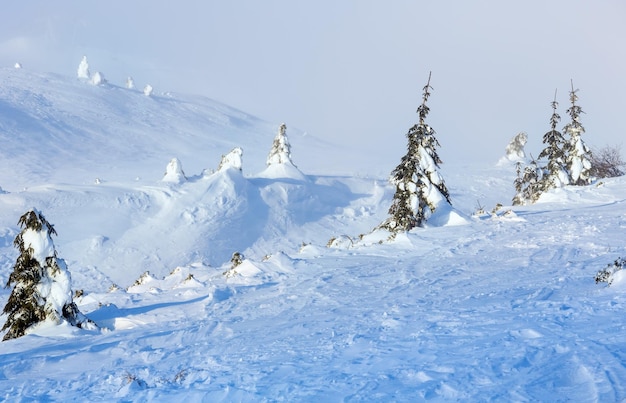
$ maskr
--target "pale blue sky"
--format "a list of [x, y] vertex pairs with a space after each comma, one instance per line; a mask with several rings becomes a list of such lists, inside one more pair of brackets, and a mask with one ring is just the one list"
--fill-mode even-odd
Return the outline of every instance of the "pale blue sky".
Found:
[[150, 82], [157, 92], [170, 91], [203, 94], [271, 121], [284, 122], [316, 136], [345, 144], [354, 142], [390, 161], [390, 170], [405, 151], [405, 131], [418, 120], [415, 113], [429, 70], [433, 75], [428, 123], [436, 130], [443, 160], [497, 161], [511, 137], [522, 130], [529, 134], [528, 152], [539, 154], [542, 135], [549, 129], [550, 103], [557, 87], [561, 115], [565, 120], [570, 79], [574, 79], [585, 114], [582, 121], [587, 130], [584, 140], [590, 145], [623, 144], [622, 122], [626, 84], [621, 74], [626, 70], [626, 3], [617, 0], [592, 2], [571, 0], [510, 2], [496, 1], [332, 1], [298, 2], [285, 0], [183, 1], [148, 0], [96, 2], [35, 0], [4, 5], [0, 21], [0, 64], [10, 66], [18, 60], [28, 69], [74, 75], [82, 54], [87, 54], [92, 70], [100, 70], [111, 82], [122, 85], [127, 75], [132, 75], [138, 87]]

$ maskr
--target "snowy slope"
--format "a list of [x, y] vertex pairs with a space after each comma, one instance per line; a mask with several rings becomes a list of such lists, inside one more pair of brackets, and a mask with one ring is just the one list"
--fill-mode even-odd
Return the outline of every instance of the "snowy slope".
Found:
[[[584, 188], [570, 187], [545, 195], [536, 205], [512, 208], [514, 167], [442, 165], [454, 208], [468, 221], [463, 225], [431, 225], [382, 244], [355, 242], [384, 219], [394, 191], [383, 176], [334, 174], [329, 163], [313, 172], [323, 155], [340, 162], [350, 150], [334, 149], [298, 132], [289, 130], [294, 160], [305, 177], [279, 169], [265, 170], [264, 162], [277, 126], [206, 99], [175, 94], [151, 97], [115, 86], [95, 87], [61, 76], [4, 70], [0, 72], [0, 185], [7, 192], [0, 194], [0, 281], [6, 282], [17, 254], [12, 245], [18, 217], [33, 205], [43, 212], [60, 235], [54, 239], [59, 255], [67, 261], [75, 289], [85, 291], [76, 301], [82, 311], [105, 330], [87, 331], [61, 326], [41, 326], [23, 338], [0, 343], [0, 399], [11, 401], [416, 401], [618, 401], [626, 399], [625, 284], [595, 285], [592, 276], [619, 256], [626, 256], [626, 178], [615, 178]], [[221, 156], [237, 145], [244, 149], [243, 168], [215, 171]], [[160, 181], [172, 156], [181, 159], [188, 180], [178, 184]], [[489, 211], [498, 203], [505, 205], [496, 214], [470, 218], [479, 203]], [[236, 250], [246, 257], [241, 265], [231, 269], [230, 257]], [[374, 160], [365, 172], [391, 171]], [[325, 245], [333, 237], [343, 240], [330, 249]], [[2, 305], [11, 290], [0, 290]]]
[[[1, 186], [6, 190], [17, 190], [35, 184], [54, 182], [65, 182], [70, 178], [84, 184], [93, 183], [96, 178], [106, 181], [130, 181], [138, 178], [150, 182], [161, 179], [168, 162], [175, 156], [180, 160], [186, 172], [197, 174], [207, 168], [216, 168], [221, 156], [237, 146], [244, 146], [244, 161], [246, 172], [253, 173], [265, 169], [265, 161], [278, 125], [269, 123], [204, 97], [184, 95], [169, 92], [146, 97], [141, 90], [133, 90], [109, 84], [94, 86], [76, 79], [58, 75], [37, 73], [22, 69], [5, 69], [0, 69], [0, 131], [3, 141], [0, 151], [0, 168], [5, 174]], [[302, 166], [309, 167], [312, 161], [307, 156], [326, 152], [329, 145], [290, 127], [288, 132]], [[22, 165], [16, 166], [10, 163], [21, 154]], [[29, 183], [18, 182], [18, 178], [28, 179]]]

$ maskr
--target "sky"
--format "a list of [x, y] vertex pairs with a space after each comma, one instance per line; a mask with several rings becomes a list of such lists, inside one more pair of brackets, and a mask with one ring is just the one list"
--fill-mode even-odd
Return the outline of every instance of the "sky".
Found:
[[621, 120], [626, 86], [621, 74], [626, 70], [626, 24], [626, 3], [615, 0], [593, 2], [568, 0], [511, 2], [491, 1], [334, 1], [296, 2], [285, 0], [183, 1], [148, 0], [99, 2], [35, 0], [4, 5], [0, 21], [0, 66], [12, 66], [16, 62], [37, 71], [74, 75], [81, 57], [86, 54], [92, 71], [100, 71], [111, 83], [122, 85], [130, 74], [139, 88], [151, 83], [156, 92], [180, 92], [204, 95], [278, 124], [282, 122], [312, 135], [343, 145], [359, 145], [359, 152], [390, 161], [390, 171], [406, 151], [406, 132], [418, 120], [415, 112], [430, 71], [432, 92], [428, 122], [436, 131], [443, 161], [498, 161], [511, 138], [521, 131], [528, 132], [527, 153], [537, 156], [542, 149], [541, 138], [549, 129], [550, 105], [556, 91], [564, 126], [572, 79], [583, 111], [584, 139], [591, 147], [620, 146], [624, 155]]

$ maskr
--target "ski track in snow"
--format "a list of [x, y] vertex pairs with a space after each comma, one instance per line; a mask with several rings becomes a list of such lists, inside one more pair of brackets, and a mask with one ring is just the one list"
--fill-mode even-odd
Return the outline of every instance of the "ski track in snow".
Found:
[[[356, 239], [384, 220], [393, 192], [384, 178], [308, 174], [306, 178], [259, 177], [246, 172], [232, 171], [213, 173], [185, 169], [190, 180], [180, 184], [115, 179], [98, 184], [83, 184], [82, 173], [48, 176], [41, 166], [20, 155], [23, 140], [4, 138], [12, 148], [13, 184], [35, 182], [21, 191], [12, 185], [0, 197], [0, 280], [6, 283], [17, 254], [12, 245], [20, 214], [36, 205], [60, 233], [54, 240], [59, 256], [67, 260], [75, 289], [84, 289], [84, 296], [75, 299], [82, 312], [106, 329], [88, 332], [65, 326], [42, 326], [25, 337], [0, 343], [0, 398], [9, 401], [353, 401], [620, 401], [626, 399], [626, 327], [624, 285], [608, 287], [593, 283], [595, 273], [619, 256], [625, 256], [626, 179], [617, 177], [589, 187], [560, 189], [544, 196], [538, 204], [511, 209], [513, 167], [443, 167], [454, 207], [469, 217], [479, 201], [489, 210], [499, 202], [505, 206], [495, 215], [469, 219], [466, 225], [417, 229], [388, 243], [326, 248], [329, 238], [344, 235]], [[209, 111], [204, 100], [140, 99], [149, 106], [134, 106], [133, 114], [153, 117], [165, 112], [166, 130], [212, 124], [263, 132], [269, 125], [213, 102]], [[74, 95], [109, 103], [109, 133], [125, 127], [129, 116], [122, 102], [131, 102], [119, 88], [92, 88], [53, 76], [46, 96], [54, 106]], [[34, 126], [31, 116], [47, 103], [30, 95], [37, 86], [18, 81], [0, 97], [0, 122], [8, 113], [21, 128]], [[84, 105], [68, 118], [61, 112], [35, 116], [47, 131], [52, 124], [67, 128], [74, 116], [87, 120], [93, 110]], [[85, 158], [100, 151], [98, 142], [83, 148], [39, 151], [61, 167], [65, 155], [85, 151]], [[138, 162], [122, 153], [115, 164], [147, 173], [157, 159], [162, 170], [170, 159], [152, 158]], [[204, 164], [196, 144], [174, 141], [195, 168]], [[228, 277], [230, 255], [241, 251], [247, 259]], [[135, 145], [150, 154], [150, 142], [138, 138]], [[12, 83], [11, 74], [3, 73], [1, 89]], [[266, 155], [256, 151], [251, 164], [262, 162]], [[116, 98], [92, 95], [97, 91], [115, 92]], [[1, 289], [0, 301], [6, 301], [10, 289]], [[11, 129], [0, 124], [0, 135]]]

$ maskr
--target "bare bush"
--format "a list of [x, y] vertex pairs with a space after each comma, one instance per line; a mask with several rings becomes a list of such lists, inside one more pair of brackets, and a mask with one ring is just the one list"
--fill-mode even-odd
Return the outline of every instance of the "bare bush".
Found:
[[601, 149], [597, 149], [592, 152], [592, 175], [598, 178], [605, 178], [621, 176], [625, 174], [626, 164], [622, 158], [619, 146], [608, 146], [608, 145]]

